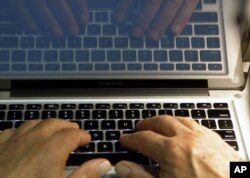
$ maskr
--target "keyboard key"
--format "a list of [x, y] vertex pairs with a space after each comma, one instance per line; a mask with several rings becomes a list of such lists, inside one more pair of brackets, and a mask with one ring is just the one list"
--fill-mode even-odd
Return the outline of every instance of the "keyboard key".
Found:
[[227, 143], [232, 147], [236, 150], [234, 151], [239, 151], [239, 147], [237, 142], [235, 141], [226, 141], [226, 143]]
[[4, 104], [0, 104], [0, 110], [6, 110], [7, 108], [8, 107]]
[[57, 62], [58, 60], [58, 52], [55, 50], [45, 50], [44, 53], [44, 57], [43, 57], [45, 62]]
[[113, 41], [112, 37], [103, 37], [99, 38], [99, 47], [102, 48], [112, 48], [113, 46]]
[[109, 113], [109, 118], [112, 119], [123, 119], [124, 115], [123, 117], [123, 111], [121, 110], [110, 110]]
[[93, 119], [106, 119], [107, 118], [107, 114], [106, 110], [93, 110], [93, 111], [92, 115]]
[[[121, 60], [121, 52], [117, 50], [111, 50], [107, 51], [107, 61], [110, 62], [120, 62]], [[123, 65], [125, 65], [124, 63]]]
[[98, 71], [108, 71], [109, 69], [109, 64], [103, 63], [97, 63], [99, 64], [95, 64], [95, 70]]
[[142, 103], [132, 103], [129, 105], [130, 109], [143, 109], [144, 108], [144, 104]]
[[23, 115], [22, 111], [8, 111], [8, 114], [7, 119], [10, 120], [22, 120], [23, 116], [21, 115]]
[[5, 118], [5, 112], [4, 111], [0, 111], [0, 120], [4, 120]]
[[49, 48], [50, 46], [50, 38], [48, 37], [37, 37], [36, 44], [37, 47], [40, 48]]
[[92, 34], [92, 36], [96, 36], [101, 34], [101, 26], [97, 24], [91, 24], [87, 26], [87, 34], [91, 36]]
[[77, 57], [75, 57], [77, 62], [89, 62], [90, 60], [90, 52], [87, 50], [78, 50], [75, 52], [75, 56]]
[[198, 108], [208, 109], [212, 107], [211, 103], [198, 103], [197, 105], [197, 109]]
[[152, 51], [148, 50], [142, 50], [138, 52], [138, 60], [141, 62], [148, 62], [152, 61], [153, 57], [152, 59]]
[[52, 41], [52, 47], [55, 48], [65, 48], [66, 46], [66, 39], [64, 38], [54, 38]]
[[153, 55], [154, 57], [154, 61], [159, 62], [164, 62], [168, 60], [167, 51], [163, 50], [156, 50], [156, 52], [155, 50]]
[[46, 64], [45, 66], [45, 70], [48, 71], [59, 71], [60, 69], [60, 64]]
[[42, 51], [36, 50], [32, 50], [28, 51], [28, 61], [31, 62], [41, 62], [42, 60]]
[[146, 108], [149, 109], [160, 109], [161, 108], [161, 104], [159, 103], [148, 103], [147, 105], [146, 103]]
[[218, 16], [217, 12], [194, 12], [191, 17], [190, 20], [190, 22], [197, 23], [212, 22], [216, 23], [217, 21], [218, 23]]
[[26, 58], [26, 51], [22, 50], [13, 50], [12, 53], [12, 59], [11, 57], [12, 62], [25, 62]]
[[218, 122], [220, 130], [221, 129], [233, 129], [233, 124], [231, 120], [219, 120]]
[[[21, 34], [23, 31], [19, 24], [7, 23], [0, 23], [0, 34], [3, 35], [10, 35]], [[1, 37], [0, 39], [0, 45], [1, 43]], [[0, 46], [1, 48], [1, 44]]]
[[156, 113], [156, 110], [143, 110], [142, 113], [142, 118], [145, 118], [143, 119], [151, 117], [158, 115]]
[[175, 110], [175, 116], [185, 117], [189, 117], [190, 115], [189, 116], [189, 111], [187, 110]]
[[0, 127], [0, 131], [2, 131], [6, 129], [9, 129], [13, 127], [13, 123], [9, 121], [1, 121]]
[[68, 47], [71, 48], [81, 48], [82, 46], [82, 39], [79, 37], [72, 37], [68, 39]]
[[236, 140], [235, 132], [232, 130], [213, 130], [220, 135], [222, 139], [227, 140]]
[[44, 105], [44, 109], [48, 110], [46, 109], [51, 110], [55, 110], [59, 109], [59, 105], [57, 104], [46, 104]]
[[86, 120], [84, 123], [84, 129], [87, 130], [95, 130], [99, 128], [99, 124], [98, 121], [92, 120]]
[[130, 37], [130, 47], [133, 48], [143, 48], [144, 46], [144, 40], [145, 39], [141, 38]]
[[176, 103], [164, 103], [163, 106], [165, 109], [177, 109], [178, 108], [178, 104]]
[[151, 40], [147, 38], [146, 39], [145, 44], [146, 42], [146, 48], [159, 48], [159, 41]]
[[195, 30], [195, 34], [198, 35], [219, 35], [219, 29], [218, 25], [195, 25], [194, 28]]
[[204, 110], [192, 110], [191, 112], [192, 118], [197, 119], [201, 119], [201, 118], [205, 119], [206, 118], [206, 114]]
[[71, 110], [62, 110], [60, 111], [59, 112], [59, 118], [66, 119], [73, 119], [73, 111]]
[[81, 109], [93, 109], [94, 107], [94, 105], [93, 104], [89, 104], [85, 103], [87, 104], [79, 104], [78, 108]]
[[207, 47], [210, 48], [220, 48], [220, 39], [218, 38], [213, 38], [209, 37], [211, 38], [207, 38]]
[[49, 111], [42, 111], [42, 119], [55, 118], [57, 118], [57, 114], [56, 111], [52, 110], [47, 110]]
[[161, 42], [161, 47], [164, 48], [174, 48], [174, 40], [173, 36], [169, 36], [165, 37], [162, 37]]
[[167, 110], [163, 109], [165, 110], [162, 109], [158, 111], [158, 115], [168, 115], [173, 116], [173, 111], [171, 110]]
[[104, 136], [103, 137], [103, 132], [101, 131], [89, 131], [89, 133], [91, 136], [92, 141], [101, 140], [103, 140]]
[[135, 50], [124, 50], [122, 56], [124, 62], [135, 62], [137, 60], [136, 55], [137, 57], [136, 52]]
[[113, 35], [111, 36], [116, 35], [116, 26], [112, 24], [113, 25], [109, 24], [105, 24], [104, 26], [103, 24], [103, 35], [107, 36], [111, 35], [109, 36]]
[[84, 46], [83, 44], [84, 48], [97, 48], [97, 38], [93, 37], [85, 37], [83, 42]]
[[114, 44], [115, 46], [115, 48], [128, 48], [128, 38], [124, 37], [119, 37], [115, 38]]
[[144, 70], [149, 71], [157, 71], [158, 69], [158, 64], [149, 63], [145, 63], [144, 66]]
[[202, 120], [201, 123], [202, 125], [210, 129], [216, 129], [217, 127], [216, 128], [216, 124], [215, 120]]
[[[67, 162], [67, 166], [78, 166], [87, 161], [91, 159], [104, 158], [108, 159], [111, 163], [113, 165], [114, 165], [119, 162], [119, 161], [124, 160], [132, 161], [141, 165], [149, 165], [149, 159], [141, 154], [137, 153], [128, 153], [130, 154], [124, 153], [109, 153], [99, 154], [101, 153], [95, 154], [91, 154], [87, 153], [89, 154], [70, 154]], [[102, 0], [101, 2], [103, 2]]]
[[138, 71], [142, 70], [142, 65], [139, 63], [130, 63], [127, 65], [127, 69], [130, 71]]
[[221, 71], [222, 69], [222, 64], [208, 64], [208, 70], [213, 71]]
[[126, 65], [125, 64], [117, 63], [113, 63], [115, 64], [111, 64], [111, 70], [116, 71], [125, 71], [126, 69]]
[[34, 37], [23, 37], [21, 38], [20, 47], [23, 48], [34, 48], [35, 46], [35, 41]]
[[10, 58], [10, 51], [8, 50], [0, 50], [0, 63], [3, 62], [9, 62]]
[[91, 53], [91, 58], [92, 62], [104, 62], [105, 60], [105, 51], [103, 50], [93, 50]]
[[38, 110], [42, 109], [42, 105], [40, 104], [28, 104], [26, 108], [28, 109], [26, 110]]
[[190, 64], [176, 64], [176, 70], [183, 71], [189, 71], [191, 69]]
[[227, 119], [231, 118], [229, 110], [223, 109], [210, 109], [206, 112], [208, 112], [208, 117], [212, 119], [215, 118], [223, 118], [221, 119], [225, 118], [224, 119], [228, 118]]
[[214, 51], [200, 51], [200, 60], [206, 62], [214, 62], [212, 61], [220, 62], [222, 60], [221, 57], [221, 52], [216, 50], [212, 50]]
[[206, 64], [192, 64], [192, 69], [195, 71], [205, 71], [206, 69]]
[[40, 114], [39, 111], [25, 111], [25, 120], [30, 120], [39, 119], [40, 118]]
[[9, 106], [9, 110], [23, 110], [24, 109], [24, 105], [22, 104], [10, 104]]
[[179, 48], [189, 48], [190, 46], [189, 38], [177, 37], [176, 40], [176, 47]]
[[76, 67], [77, 69], [76, 64], [68, 63], [66, 64], [62, 64], [62, 70], [65, 71], [76, 71]]
[[78, 152], [94, 152], [95, 150], [95, 143], [92, 142], [88, 144], [89, 145], [83, 146], [78, 148]]
[[127, 109], [127, 107], [128, 107], [126, 103], [115, 103], [117, 104], [113, 104], [113, 109]]
[[109, 20], [109, 16], [108, 12], [96, 12], [95, 15], [95, 22], [98, 23], [107, 23]]
[[76, 109], [76, 104], [62, 104], [61, 107], [61, 109]]
[[192, 47], [193, 48], [205, 48], [205, 42], [204, 38], [200, 37], [194, 37], [191, 39]]
[[120, 131], [106, 131], [106, 140], [119, 140], [120, 136], [121, 136]]
[[140, 114], [139, 110], [127, 110], [125, 111], [126, 119], [140, 119]]
[[183, 52], [180, 50], [171, 50], [169, 53], [169, 58], [171, 62], [179, 62], [183, 61]]
[[116, 128], [116, 124], [114, 120], [103, 120], [101, 123], [101, 129], [106, 130], [111, 130]]
[[113, 147], [112, 142], [98, 142], [97, 144], [97, 148], [98, 152], [112, 152], [113, 151]]
[[88, 110], [77, 110], [76, 113], [76, 117], [74, 118], [79, 119], [89, 119], [90, 117], [90, 111]]
[[174, 68], [174, 64], [160, 64], [160, 70], [165, 71], [170, 71], [174, 70], [175, 66]]
[[74, 55], [73, 50], [62, 50], [61, 52], [60, 50], [59, 57], [60, 62], [73, 62], [74, 58]]
[[196, 107], [195, 106], [194, 103], [181, 103], [180, 106], [182, 108], [188, 109], [192, 109]]
[[214, 108], [228, 108], [228, 104], [226, 103], [215, 103], [213, 104]]
[[192, 50], [188, 50], [186, 51], [185, 52], [185, 61], [190, 62], [198, 62], [199, 58], [198, 57], [198, 51]]
[[128, 130], [126, 129], [130, 130], [133, 130], [133, 125], [131, 120], [119, 120], [118, 123], [118, 129]]
[[110, 104], [106, 103], [99, 103], [101, 104], [96, 104], [96, 109], [110, 109], [111, 105], [110, 107]]

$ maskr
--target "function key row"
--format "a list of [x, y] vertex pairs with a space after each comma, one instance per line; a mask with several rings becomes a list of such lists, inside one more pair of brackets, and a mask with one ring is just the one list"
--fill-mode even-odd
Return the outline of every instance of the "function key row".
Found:
[[4, 104], [0, 104], [0, 110], [7, 110], [7, 108], [10, 110], [24, 110], [25, 108], [28, 110], [39, 110], [43, 109], [48, 110], [55, 110], [62, 109], [66, 110], [83, 109], [146, 109], [163, 109], [161, 108], [168, 109], [179, 109], [177, 108], [186, 109], [193, 109], [197, 108], [202, 109], [212, 109], [212, 107], [216, 109], [223, 109], [228, 108], [228, 104], [226, 103], [212, 103], [214, 104], [208, 103], [196, 103], [198, 104], [190, 103], [179, 103], [181, 104], [175, 103], [162, 103], [164, 104], [158, 103], [129, 103], [131, 104], [123, 103], [116, 103], [112, 104], [106, 103], [88, 104], [90, 103], [74, 104], [69, 103], [67, 104], [60, 104], [62, 105], [56, 104], [43, 104], [45, 105], [39, 104], [28, 104], [27, 103], [26, 108], [24, 104], [12, 104], [8, 105]]

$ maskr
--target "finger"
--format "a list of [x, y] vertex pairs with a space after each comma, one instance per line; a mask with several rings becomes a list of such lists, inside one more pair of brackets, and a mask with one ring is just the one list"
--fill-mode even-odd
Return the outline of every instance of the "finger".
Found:
[[179, 11], [175, 17], [171, 25], [171, 31], [176, 34], [179, 34], [183, 30], [185, 26], [188, 22], [194, 11], [198, 3], [198, 0], [184, 0], [183, 4]]
[[68, 0], [48, 0], [47, 2], [52, 10], [52, 11], [56, 18], [59, 22], [61, 26], [65, 29], [65, 33], [69, 34], [70, 35], [77, 35], [79, 32], [79, 28], [77, 22], [69, 5], [67, 1]]
[[44, 28], [45, 25], [47, 31], [53, 35], [56, 36], [63, 36], [63, 31], [62, 29], [53, 15], [50, 10], [45, 0], [28, 0], [27, 2], [29, 5], [30, 9], [36, 18], [40, 26]]
[[69, 177], [70, 178], [81, 178], [79, 177], [86, 178], [99, 178], [109, 171], [112, 167], [112, 166], [108, 160], [104, 159], [94, 159], [96, 160], [91, 160], [86, 162], [74, 171]]
[[166, 30], [169, 26], [179, 10], [180, 6], [181, 8], [182, 2], [184, 0], [164, 0], [164, 2], [162, 4], [161, 8], [158, 13], [150, 27], [148, 34], [148, 37], [154, 40], [159, 40], [161, 36], [165, 33]]
[[29, 132], [30, 131], [41, 122], [43, 121], [40, 119], [36, 119], [38, 120], [33, 120], [27, 121], [19, 126], [16, 130], [16, 134], [15, 136], [17, 137], [25, 134]]
[[193, 130], [193, 128], [199, 126], [199, 124], [193, 119], [189, 117], [176, 117], [177, 120], [191, 130]]
[[177, 120], [174, 117], [166, 115], [162, 115], [160, 116], [156, 116], [142, 121], [137, 124], [137, 128], [139, 131], [144, 130], [151, 130], [165, 136], [170, 137], [174, 136], [181, 132], [183, 132], [183, 130], [187, 130], [187, 128]]
[[147, 172], [140, 166], [134, 163], [127, 161], [122, 161], [118, 163], [117, 163], [115, 167], [115, 168], [117, 175], [121, 178], [152, 178], [154, 177]]
[[17, 129], [12, 128], [11, 129], [7, 129], [3, 131], [0, 131], [0, 144], [1, 144], [8, 141], [10, 138], [11, 140], [11, 137], [15, 134], [16, 130]]
[[73, 128], [66, 128], [61, 130], [60, 130], [50, 137], [44, 144], [48, 146], [46, 146], [46, 151], [52, 156], [61, 162], [65, 163], [70, 153], [78, 148], [78, 147], [89, 144], [90, 140], [91, 142], [91, 137], [88, 133], [83, 131], [79, 129]]
[[121, 23], [125, 20], [126, 16], [127, 12], [128, 13], [130, 5], [135, 1], [133, 0], [122, 0], [118, 5], [117, 9], [116, 10], [115, 19], [117, 23]]
[[38, 31], [37, 26], [33, 17], [27, 7], [24, 0], [9, 0], [10, 3], [13, 8], [16, 9], [18, 16], [21, 20], [23, 24], [24, 29], [31, 32], [36, 32]]
[[136, 150], [147, 156], [157, 162], [161, 162], [162, 158], [162, 151], [165, 150], [164, 147], [165, 142], [170, 139], [152, 131], [142, 131], [131, 134], [123, 135], [120, 139], [122, 146], [133, 150]]
[[80, 24], [82, 25], [86, 25], [89, 21], [89, 15], [87, 1], [85, 0], [68, 0], [68, 1], [71, 6], [73, 12], [79, 23]]
[[79, 129], [79, 125], [76, 123], [71, 122], [60, 119], [48, 119], [41, 122], [37, 125], [31, 130], [33, 136], [41, 136], [45, 139], [50, 137], [57, 132], [64, 129], [71, 128], [75, 129]]
[[140, 10], [138, 14], [138, 16], [134, 25], [133, 32], [133, 34], [137, 37], [141, 37], [145, 32], [148, 28], [154, 18], [161, 6], [163, 0], [153, 0], [155, 1], [150, 0], [146, 0], [141, 4], [143, 4], [141, 9]]

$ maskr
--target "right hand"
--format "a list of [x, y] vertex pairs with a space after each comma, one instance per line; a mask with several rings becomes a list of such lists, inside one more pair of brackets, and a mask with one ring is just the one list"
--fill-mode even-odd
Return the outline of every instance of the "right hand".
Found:
[[[242, 161], [242, 159], [233, 148], [223, 141], [218, 134], [198, 124], [191, 118], [164, 116], [153, 117], [139, 122], [137, 126], [138, 132], [122, 136], [120, 140], [123, 146], [130, 149], [136, 150], [149, 157], [160, 165], [160, 178], [229, 178], [229, 161]], [[122, 178], [153, 178], [153, 177], [136, 164], [126, 161], [121, 161], [116, 166], [116, 173]]]
[[65, 34], [72, 35], [77, 35], [79, 32], [79, 25], [86, 24], [89, 18], [88, 9], [86, 0], [47, 0], [49, 1], [43, 0], [9, 0], [9, 1], [13, 8], [17, 10], [17, 13], [23, 23], [25, 30], [31, 32], [40, 32], [39, 28], [43, 27], [45, 32], [57, 37], [61, 37]]

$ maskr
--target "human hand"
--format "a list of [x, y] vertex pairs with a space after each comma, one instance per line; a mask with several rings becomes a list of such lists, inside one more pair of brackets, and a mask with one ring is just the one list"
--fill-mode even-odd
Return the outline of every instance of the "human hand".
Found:
[[[145, 32], [149, 38], [153, 40], [159, 40], [169, 26], [173, 34], [179, 34], [184, 28], [186, 24], [189, 20], [199, 1], [200, 0], [144, 0], [140, 2], [143, 2], [142, 6], [134, 23], [134, 26], [132, 31], [133, 35], [137, 37], [141, 37]], [[119, 22], [123, 22], [125, 19], [128, 12], [130, 6], [135, 0], [122, 0], [117, 10], [116, 15], [116, 20]]]
[[[130, 149], [136, 150], [156, 161], [160, 166], [160, 178], [218, 178], [229, 178], [229, 161], [240, 161], [242, 160], [235, 150], [222, 140], [218, 134], [200, 125], [190, 118], [176, 117], [176, 118], [169, 116], [159, 116], [139, 122], [137, 126], [138, 132], [122, 136], [120, 140], [123, 146]], [[153, 178], [150, 174], [146, 173], [143, 169], [133, 163], [126, 161], [121, 161], [116, 166], [116, 173], [122, 178]]]
[[[91, 138], [89, 134], [79, 129], [78, 124], [56, 119], [48, 119], [44, 121], [39, 120], [29, 121], [23, 124], [18, 129], [9, 129], [0, 133], [0, 177], [5, 178], [65, 178], [64, 170], [67, 159], [70, 153], [80, 146], [86, 145], [90, 142]], [[97, 160], [92, 160], [85, 163], [75, 170], [68, 178], [99, 178], [108, 171], [111, 167], [110, 163], [104, 159], [95, 159]]]
[[51, 0], [47, 1], [43, 0], [9, 0], [10, 3], [17, 12], [23, 23], [24, 28], [28, 31], [32, 32], [40, 32], [41, 28], [48, 33], [52, 34], [53, 36], [60, 37], [65, 34], [72, 35], [77, 35], [79, 32], [79, 25], [85, 24], [88, 22], [89, 16], [87, 4], [86, 0]]

